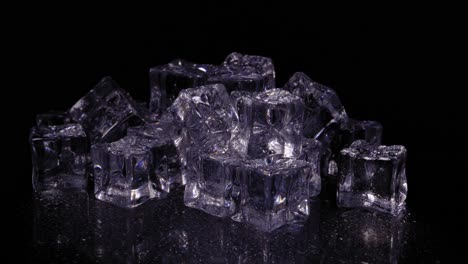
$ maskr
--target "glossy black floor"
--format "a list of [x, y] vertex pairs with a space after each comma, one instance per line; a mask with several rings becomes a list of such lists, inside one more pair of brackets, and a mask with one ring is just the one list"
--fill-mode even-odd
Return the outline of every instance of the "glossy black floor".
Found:
[[[401, 217], [393, 217], [383, 214], [356, 209], [341, 209], [336, 207], [334, 199], [333, 185], [328, 183], [320, 197], [311, 202], [311, 215], [305, 226], [295, 226], [285, 227], [270, 233], [265, 233], [248, 226], [225, 219], [220, 219], [183, 205], [181, 188], [166, 199], [149, 201], [142, 206], [131, 210], [122, 209], [96, 200], [85, 192], [79, 193], [60, 193], [53, 195], [35, 195], [31, 202], [23, 209], [31, 212], [32, 220], [32, 254], [29, 261], [35, 263], [235, 263], [440, 263], [441, 253], [441, 235], [438, 225], [437, 211], [430, 211], [436, 204], [425, 208], [419, 204], [417, 199], [410, 198], [422, 194], [412, 193], [410, 188], [407, 210]], [[428, 172], [426, 170], [414, 171], [413, 166], [409, 166], [409, 179], [414, 178], [416, 174]]]
[[270, 234], [263, 233], [237, 223], [212, 217], [201, 212], [183, 206], [180, 197], [172, 197], [163, 201], [153, 201], [135, 210], [124, 210], [96, 201], [85, 194], [61, 195], [35, 200], [33, 207], [34, 216], [33, 233], [33, 262], [59, 262], [150, 263], [300, 263], [317, 262], [336, 263], [343, 262], [396, 263], [399, 258], [405, 259], [405, 251], [412, 247], [411, 234], [416, 226], [409, 215], [403, 219], [393, 219], [380, 215], [356, 210], [342, 211], [334, 209], [327, 203], [315, 203], [310, 219], [304, 227], [283, 228]]

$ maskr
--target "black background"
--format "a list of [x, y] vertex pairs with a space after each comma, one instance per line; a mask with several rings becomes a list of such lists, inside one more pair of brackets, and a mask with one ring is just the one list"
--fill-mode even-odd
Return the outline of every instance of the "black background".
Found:
[[15, 171], [11, 178], [14, 188], [6, 188], [7, 195], [13, 198], [14, 223], [23, 223], [19, 235], [21, 243], [13, 247], [24, 253], [30, 249], [31, 213], [24, 209], [31, 199], [29, 146], [27, 138], [36, 114], [53, 109], [67, 109], [105, 76], [110, 75], [137, 99], [148, 100], [149, 94], [148, 69], [152, 66], [164, 64], [177, 57], [196, 62], [217, 64], [222, 62], [228, 53], [234, 51], [271, 57], [275, 64], [278, 86], [282, 86], [295, 71], [303, 71], [313, 79], [335, 89], [350, 116], [357, 119], [380, 121], [384, 127], [383, 144], [402, 144], [408, 148], [407, 173], [409, 189], [408, 204], [417, 221], [423, 223], [424, 238], [434, 252], [418, 253], [434, 255], [434, 259], [441, 259], [449, 232], [444, 226], [445, 221], [461, 215], [452, 201], [461, 198], [457, 183], [448, 192], [445, 184], [465, 175], [456, 172], [462, 161], [462, 151], [466, 141], [455, 125], [463, 121], [461, 98], [457, 91], [460, 87], [449, 84], [442, 72], [450, 66], [444, 59], [453, 56], [452, 46], [439, 44], [449, 42], [450, 28], [440, 22], [439, 17], [413, 10], [358, 14], [351, 11], [326, 15], [315, 9], [293, 6], [286, 8], [267, 5], [260, 9], [232, 5], [228, 10], [215, 7], [209, 10], [197, 5], [183, 10], [177, 9], [155, 8], [151, 14], [128, 13], [114, 13], [106, 9], [91, 14], [79, 12], [55, 12], [22, 14], [29, 18], [28, 22], [12, 30], [12, 48], [5, 51], [14, 57], [9, 67], [18, 71], [12, 76], [16, 81], [7, 88], [11, 96], [2, 98], [24, 106], [24, 111], [10, 110], [10, 118], [14, 112], [14, 136], [18, 138], [15, 158]]

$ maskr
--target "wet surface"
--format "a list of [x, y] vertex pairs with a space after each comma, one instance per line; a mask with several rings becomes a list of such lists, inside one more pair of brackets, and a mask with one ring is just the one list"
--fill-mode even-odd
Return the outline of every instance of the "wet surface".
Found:
[[382, 214], [360, 210], [337, 209], [333, 202], [324, 198], [311, 202], [311, 215], [305, 226], [292, 226], [281, 228], [272, 233], [268, 234], [243, 224], [217, 218], [183, 205], [181, 189], [166, 199], [158, 201], [152, 200], [137, 208], [131, 210], [118, 208], [96, 200], [86, 193], [63, 193], [51, 195], [36, 195], [32, 203], [33, 221], [33, 247], [32, 262], [37, 263], [222, 263], [403, 263], [428, 260], [438, 256], [428, 255], [434, 245], [425, 240], [424, 232], [418, 231], [425, 226], [413, 220], [410, 209], [400, 219]]

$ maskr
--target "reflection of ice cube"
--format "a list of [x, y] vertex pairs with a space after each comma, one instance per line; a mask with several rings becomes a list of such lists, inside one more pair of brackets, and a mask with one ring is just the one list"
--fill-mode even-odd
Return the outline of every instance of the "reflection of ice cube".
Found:
[[234, 255], [239, 259], [241, 263], [319, 263], [321, 258], [321, 244], [319, 234], [320, 210], [319, 201], [314, 199], [310, 206], [310, 216], [304, 226], [295, 225], [281, 228], [269, 233], [257, 229], [253, 229], [252, 226], [239, 223], [232, 224], [230, 230], [229, 234], [232, 239]]
[[[231, 218], [237, 221], [249, 223], [265, 231], [271, 231], [287, 224], [305, 221], [309, 214], [309, 184], [316, 182], [320, 183], [320, 178], [315, 174], [317, 181], [311, 181], [311, 164], [300, 160], [271, 158], [267, 159], [252, 160], [248, 161], [246, 165], [239, 167], [241, 177], [240, 186], [240, 193], [241, 201], [238, 213]], [[318, 185], [317, 190], [321, 189]]]
[[314, 200], [310, 205], [310, 216], [305, 225], [294, 225], [287, 228], [282, 228], [270, 233], [254, 228], [253, 226], [212, 217], [197, 210], [193, 210], [185, 208], [178, 218], [183, 221], [176, 227], [186, 234], [185, 239], [187, 251], [179, 250], [188, 258], [192, 260], [195, 256], [200, 263], [301, 263], [312, 260], [319, 260], [321, 256], [319, 236], [320, 208], [318, 200]]
[[361, 210], [350, 210], [342, 213], [332, 214], [334, 224], [327, 226], [332, 229], [325, 229], [323, 233], [326, 237], [324, 247], [326, 252], [328, 252], [325, 262], [340, 263], [344, 262], [349, 263], [398, 263], [404, 247], [403, 238], [406, 227], [405, 219], [392, 217], [393, 216], [372, 212], [364, 212]]
[[150, 111], [154, 116], [158, 116], [168, 108], [183, 89], [194, 88], [206, 84], [206, 70], [201, 66], [179, 59], [178, 59], [168, 64], [157, 66], [150, 69], [150, 82], [151, 90]]
[[58, 126], [48, 126], [36, 127], [31, 130], [30, 139], [33, 167], [33, 188], [37, 191], [52, 191], [55, 189], [65, 189], [69, 188], [81, 190], [85, 190], [87, 183], [87, 169], [89, 150], [89, 145], [87, 137], [81, 125], [77, 124], [67, 124]]
[[31, 208], [33, 213], [32, 218], [32, 241], [31, 246], [35, 247], [30, 256], [34, 263], [57, 263], [64, 262], [70, 250], [73, 250], [72, 257], [74, 261], [81, 262], [85, 262], [92, 258], [93, 246], [93, 238], [92, 225], [90, 217], [90, 210], [93, 203], [86, 192], [62, 191], [61, 192], [41, 193], [32, 200], [33, 209]]
[[82, 124], [92, 143], [105, 142], [111, 142], [119, 139], [125, 135], [125, 131], [128, 126], [136, 125], [144, 121], [138, 111], [136, 104], [127, 92], [122, 89], [109, 77], [105, 77], [86, 95], [83, 97], [73, 106], [69, 110], [71, 118], [76, 122]]
[[406, 198], [407, 186], [405, 169], [406, 149], [402, 146], [378, 146], [370, 144], [362, 140], [357, 140], [348, 148], [341, 150], [342, 159], [339, 170], [340, 174], [337, 198], [338, 205], [345, 207], [362, 207], [390, 213], [396, 215], [404, 208], [404, 202]]
[[325, 127], [329, 122], [333, 120], [337, 121], [346, 120], [347, 116], [344, 108], [341, 103], [339, 98], [334, 90], [311, 80], [307, 75], [301, 72], [296, 72], [285, 85], [283, 89], [287, 90], [303, 99], [305, 106], [305, 112], [303, 132], [304, 136], [309, 137], [315, 137], [317, 133]]
[[145, 218], [145, 212], [139, 208], [132, 210], [127, 210], [97, 201], [92, 208], [94, 235], [94, 247], [96, 262], [106, 262], [111, 261], [114, 263], [142, 263], [148, 261], [148, 254], [150, 247], [152, 237], [146, 236], [144, 231], [148, 232], [147, 226], [152, 219], [147, 216]]
[[234, 92], [232, 95], [238, 111], [239, 122], [237, 126], [234, 130], [232, 144], [235, 149], [242, 153], [246, 151], [249, 158], [263, 158], [269, 155], [282, 155], [285, 157], [297, 157], [301, 154], [302, 127], [304, 111], [304, 104], [300, 98], [280, 89], [273, 89], [257, 94], [252, 94], [240, 92]]

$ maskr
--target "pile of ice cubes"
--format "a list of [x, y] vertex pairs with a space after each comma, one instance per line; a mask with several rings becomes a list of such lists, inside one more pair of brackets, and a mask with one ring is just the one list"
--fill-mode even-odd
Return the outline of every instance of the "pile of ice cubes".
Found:
[[405, 168], [406, 149], [402, 146], [381, 146], [382, 125], [374, 121], [360, 121], [349, 118], [335, 91], [328, 87], [315, 82], [302, 72], [296, 72], [282, 88], [276, 88], [274, 67], [271, 58], [231, 53], [221, 65], [195, 64], [178, 59], [166, 65], [150, 68], [151, 97], [148, 108], [142, 103], [137, 102], [111, 78], [105, 77], [88, 93], [65, 112], [51, 112], [37, 116], [37, 126], [31, 130], [30, 141], [32, 149], [34, 191], [51, 192], [63, 189], [84, 189], [94, 185], [94, 194], [97, 199], [123, 207], [135, 207], [151, 199], [162, 199], [175, 188], [185, 186], [184, 201], [186, 205], [213, 215], [251, 224], [263, 230], [270, 231], [288, 224], [302, 222], [308, 218], [310, 198], [320, 195], [322, 180], [333, 179], [337, 181], [337, 204], [343, 207], [363, 207], [397, 215], [403, 209], [407, 191]]

